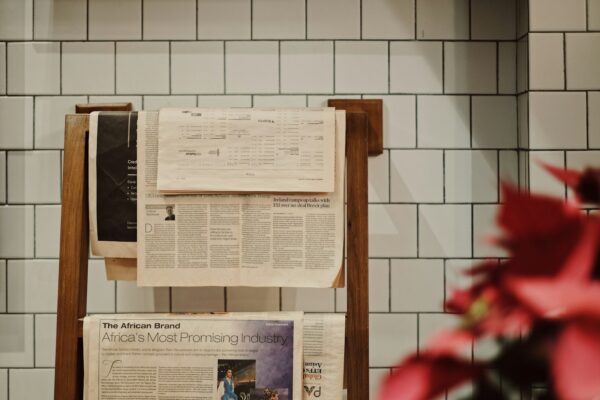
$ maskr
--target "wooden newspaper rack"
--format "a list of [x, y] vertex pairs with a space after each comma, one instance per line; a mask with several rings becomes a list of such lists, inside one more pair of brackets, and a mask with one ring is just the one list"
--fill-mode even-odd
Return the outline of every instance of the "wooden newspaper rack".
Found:
[[[89, 247], [87, 183], [87, 146], [89, 113], [93, 111], [132, 111], [131, 103], [112, 104], [83, 104], [76, 107], [77, 114], [67, 115], [65, 121], [64, 157], [62, 195], [58, 300], [54, 399], [59, 400], [78, 400], [83, 398], [83, 324], [81, 319], [86, 315]], [[368, 252], [368, 156], [382, 154], [383, 148], [382, 101], [378, 99], [360, 100], [335, 100], [328, 101], [329, 106], [346, 110], [346, 130], [347, 270], [347, 306], [345, 372], [349, 400], [364, 400], [369, 398], [369, 379]]]

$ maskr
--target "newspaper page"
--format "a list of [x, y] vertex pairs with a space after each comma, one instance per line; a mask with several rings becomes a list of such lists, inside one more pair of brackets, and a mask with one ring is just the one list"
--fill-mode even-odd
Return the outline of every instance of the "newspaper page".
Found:
[[89, 222], [92, 254], [106, 257], [135, 258], [137, 253], [136, 238], [137, 231], [136, 226], [137, 170], [137, 112], [94, 112], [90, 115], [89, 132], [88, 166]]
[[158, 139], [158, 114], [154, 112], [140, 112], [138, 122], [138, 249], [137, 277], [139, 286], [220, 286], [343, 287], [344, 201], [345, 131], [345, 115], [343, 111], [336, 111], [336, 143], [335, 192], [322, 194], [254, 194], [238, 195], [207, 194], [164, 196], [156, 190]]
[[335, 108], [225, 108], [169, 109], [160, 109], [159, 118], [158, 171], [157, 188], [163, 193], [216, 192], [334, 192], [335, 138]]
[[164, 314], [110, 315], [98, 315], [84, 318], [85, 393], [88, 400], [160, 400], [273, 400], [298, 400], [302, 398], [302, 357], [303, 325], [301, 312], [284, 313], [237, 313], [182, 315]]
[[304, 395], [304, 400], [342, 400], [343, 395], [345, 329], [345, 314], [304, 314], [304, 342], [303, 346], [304, 356], [304, 373], [303, 377]]

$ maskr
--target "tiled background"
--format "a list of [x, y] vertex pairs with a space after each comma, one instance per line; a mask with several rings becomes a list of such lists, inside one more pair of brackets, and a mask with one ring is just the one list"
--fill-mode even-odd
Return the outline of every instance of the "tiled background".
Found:
[[[485, 236], [494, 232], [492, 222], [499, 198], [500, 178], [566, 197], [565, 187], [550, 180], [540, 169], [535, 159], [576, 168], [600, 159], [600, 0], [0, 0], [0, 203], [0, 298], [0, 400], [52, 399], [61, 179], [63, 116], [81, 102], [132, 101], [137, 109], [156, 109], [163, 106], [275, 105], [288, 106], [322, 105], [333, 96], [385, 99], [385, 153], [370, 160], [369, 178], [371, 350], [370, 359], [373, 387], [403, 355], [420, 347], [437, 328], [456, 322], [442, 305], [451, 288], [468, 282], [459, 272], [475, 259], [504, 256], [486, 244]], [[89, 312], [114, 312], [301, 309], [311, 311], [345, 311], [345, 290], [214, 288], [140, 290], [130, 283], [106, 282], [101, 259], [90, 264]], [[491, 349], [484, 346], [473, 349], [475, 355], [486, 355]]]

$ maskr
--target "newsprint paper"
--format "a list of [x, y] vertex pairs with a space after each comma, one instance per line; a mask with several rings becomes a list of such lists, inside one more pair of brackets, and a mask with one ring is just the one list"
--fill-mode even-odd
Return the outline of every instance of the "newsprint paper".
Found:
[[87, 400], [257, 400], [302, 400], [302, 364], [303, 318], [300, 312], [285, 313], [243, 313], [188, 315], [158, 314], [116, 315], [97, 315], [84, 318], [85, 396]]
[[163, 195], [157, 190], [158, 112], [140, 112], [138, 120], [138, 252], [137, 275], [139, 286], [220, 286], [343, 287], [344, 193], [343, 186], [345, 159], [345, 115], [343, 111], [336, 111], [335, 188], [334, 193], [316, 194], [254, 194], [242, 195], [230, 194]]
[[136, 242], [136, 227], [137, 217], [136, 213], [137, 185], [136, 171], [137, 167], [137, 152], [136, 145], [138, 116], [136, 112], [93, 112], [90, 116], [89, 128], [88, 171], [89, 222], [92, 254], [106, 257], [135, 258], [137, 249]]
[[[98, 315], [84, 319], [84, 361], [85, 369], [84, 392], [87, 399], [107, 400], [120, 399], [195, 399], [228, 400], [223, 381], [227, 374], [227, 369], [231, 369], [233, 391], [239, 400], [285, 400], [297, 396], [297, 391], [292, 390], [292, 395], [288, 395], [279, 382], [270, 385], [266, 378], [268, 368], [261, 365], [278, 366], [266, 356], [271, 355], [265, 350], [255, 351], [255, 347], [279, 346], [274, 343], [251, 343], [242, 347], [242, 335], [248, 340], [248, 326], [257, 325], [256, 332], [265, 337], [276, 337], [266, 321], [275, 321], [279, 337], [287, 325], [293, 323], [294, 330], [299, 328], [299, 313], [234, 313], [230, 314], [167, 315], [161, 314], [113, 315]], [[345, 314], [304, 314], [303, 338], [294, 335], [295, 352], [299, 341], [303, 340], [303, 400], [343, 400], [344, 341], [345, 337]], [[296, 381], [297, 365], [292, 360], [292, 386]], [[188, 344], [188, 336], [205, 334], [204, 342], [197, 337]], [[284, 374], [289, 365], [277, 369], [277, 374]], [[248, 370], [255, 378], [247, 380]], [[219, 330], [222, 325], [228, 328]]]
[[160, 109], [159, 120], [158, 190], [165, 193], [215, 192], [334, 192], [335, 134], [335, 108], [329, 108], [227, 108], [171, 109]]

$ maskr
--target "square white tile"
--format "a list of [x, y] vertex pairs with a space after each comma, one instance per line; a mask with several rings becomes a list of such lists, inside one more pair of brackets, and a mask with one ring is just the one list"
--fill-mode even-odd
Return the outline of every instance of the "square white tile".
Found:
[[292, 107], [290, 108], [299, 107], [306, 107], [306, 96], [300, 95], [257, 95], [253, 97], [253, 107]]
[[55, 363], [56, 333], [56, 320], [57, 318], [55, 314], [35, 315], [35, 340], [36, 344], [35, 349], [35, 362], [36, 368], [53, 368]]
[[305, 0], [253, 0], [252, 29], [252, 33], [253, 39], [305, 39], [305, 13], [306, 9]]
[[488, 42], [445, 42], [445, 56], [444, 83], [446, 93], [496, 93], [497, 88], [496, 51], [496, 44]]
[[529, 88], [532, 90], [540, 90], [563, 89], [565, 84], [564, 37], [562, 33], [531, 33], [529, 36]]
[[8, 184], [8, 203], [60, 203], [60, 178], [61, 160], [59, 151], [43, 151], [38, 151], [9, 152], [7, 158]]
[[444, 293], [444, 267], [443, 260], [428, 259], [426, 260], [408, 259], [391, 261], [391, 286], [393, 289], [391, 295], [391, 310], [394, 312], [428, 312], [443, 311]]
[[397, 0], [393, 1], [387, 0], [364, 0], [362, 3], [362, 39], [415, 39], [415, 4], [413, 0]]
[[4, 313], [7, 311], [6, 308], [6, 292], [7, 288], [6, 283], [6, 260], [0, 260], [0, 313]]
[[390, 197], [389, 192], [389, 151], [385, 150], [382, 154], [375, 156], [368, 157], [368, 198], [370, 203], [384, 202], [383, 203], [389, 202]]
[[59, 94], [60, 90], [60, 43], [56, 42], [15, 42], [7, 44], [7, 94]]
[[[62, 52], [62, 90], [64, 94], [111, 94], [115, 93], [115, 45], [113, 42], [64, 42]], [[90, 79], [91, 75], [95, 79]]]
[[219, 287], [204, 287], [200, 288], [192, 287], [179, 287], [175, 288], [172, 288], [172, 312], [221, 312], [225, 311], [224, 296], [224, 289]]
[[567, 88], [571, 90], [583, 90], [600, 89], [600, 78], [597, 73], [600, 66], [600, 32], [595, 33], [588, 33], [584, 34], [574, 33], [566, 35], [566, 50]]
[[417, 10], [417, 39], [469, 39], [469, 0], [416, 0]]
[[416, 206], [412, 205], [393, 204], [387, 205], [371, 204], [368, 209], [369, 213], [369, 257], [412, 257], [416, 256], [417, 250], [416, 235], [417, 231], [417, 223]]
[[[434, 314], [419, 314], [419, 349], [424, 350], [429, 344], [432, 339], [443, 330], [455, 328], [460, 325], [461, 322], [458, 316], [453, 314], [436, 313]], [[471, 346], [468, 346], [462, 350], [460, 354], [470, 359]]]
[[470, 146], [470, 102], [468, 96], [417, 96], [417, 114], [418, 132], [417, 143], [418, 147], [427, 148], [464, 148]]
[[369, 325], [370, 333], [369, 338], [370, 360], [369, 365], [372, 367], [390, 367], [395, 365], [403, 358], [416, 351], [417, 347], [417, 316], [408, 314], [371, 314], [369, 320]]
[[142, 0], [89, 0], [89, 7], [88, 28], [90, 40], [134, 40], [142, 38]]
[[485, 0], [479, 1], [471, 2], [471, 38], [477, 40], [514, 40], [516, 37], [516, 23], [517, 19], [516, 12], [516, 4], [517, 0]]
[[333, 48], [333, 42], [327, 41], [302, 42], [302, 41], [281, 42], [281, 89], [282, 93], [329, 93], [333, 92], [333, 65], [334, 61]]
[[171, 45], [171, 84], [172, 92], [177, 94], [214, 93], [224, 93], [224, 46], [223, 42], [173, 42]]
[[251, 0], [203, 0], [197, 2], [198, 18], [197, 16], [198, 35], [198, 39], [207, 40], [250, 39], [251, 33]]
[[0, 43], [0, 94], [3, 95], [6, 93], [6, 44], [4, 43]]
[[196, 0], [178, 0], [165, 2], [161, 0], [144, 0], [143, 7], [143, 37], [147, 40], [164, 40], [169, 39], [173, 40], [196, 39]]
[[226, 95], [224, 96], [198, 96], [198, 107], [252, 107], [252, 96], [240, 95]]
[[0, 367], [4, 368], [9, 367], [19, 367], [30, 368], [34, 366], [34, 340], [33, 315], [24, 315], [0, 315], [0, 337], [2, 345], [0, 348]]
[[386, 42], [372, 41], [364, 42], [352, 41], [341, 41], [335, 43], [335, 89], [336, 93], [384, 93], [388, 91], [388, 45]]
[[307, 0], [307, 35], [309, 39], [356, 39], [360, 38], [360, 18], [361, 20], [360, 0], [330, 0], [326, 1], [318, 0]]
[[116, 313], [116, 285], [115, 281], [110, 281], [106, 279], [105, 263], [103, 259], [88, 260], [88, 266], [87, 309], [88, 313]]
[[517, 148], [518, 137], [517, 126], [517, 104], [516, 97], [512, 96], [472, 96], [472, 147], [477, 148]]
[[231, 312], [250, 312], [273, 311], [278, 311], [280, 308], [280, 289], [271, 287], [267, 288], [247, 287], [232, 287], [227, 289], [226, 297], [227, 301], [226, 306], [226, 311]]
[[586, 0], [571, 0], [567, 1], [561, 0], [529, 0], [529, 16], [530, 30], [534, 32], [539, 31], [563, 31], [586, 30]]
[[117, 93], [122, 94], [169, 94], [169, 43], [165, 42], [118, 42], [116, 50], [116, 85]]
[[87, 31], [86, 22], [87, 16], [87, 0], [34, 0], [34, 38], [37, 40], [86, 40]]
[[366, 95], [362, 97], [366, 99], [372, 98], [383, 99], [383, 111], [384, 147], [399, 148], [414, 148], [416, 145], [416, 97], [409, 95]]
[[35, 209], [35, 249], [37, 258], [59, 258], [61, 206], [59, 205], [52, 205], [48, 206], [44, 205], [38, 205]]
[[496, 218], [499, 208], [497, 204], [475, 204], [473, 208], [473, 256], [482, 258], [485, 257], [508, 257], [508, 253], [501, 247], [490, 243], [490, 238], [499, 238], [501, 234], [501, 230], [496, 224]]
[[588, 0], [587, 4], [588, 22], [588, 30], [600, 30], [600, 0]]
[[516, 67], [517, 47], [515, 42], [500, 42], [498, 45], [498, 92], [501, 94], [516, 94], [516, 82], [517, 84]]
[[9, 376], [10, 381], [9, 388], [9, 398], [12, 400], [26, 400], [30, 399], [43, 400], [49, 400], [53, 399], [54, 376], [54, 369], [19, 369], [17, 370], [12, 370]]
[[6, 206], [0, 207], [0, 258], [30, 258], [34, 257], [34, 207], [29, 205], [27, 206]]
[[33, 124], [34, 120], [33, 109], [33, 97], [0, 97], [0, 148], [5, 149], [29, 149], [33, 147]]
[[[390, 281], [389, 260], [381, 259], [369, 259], [369, 312], [389, 312], [390, 308]], [[347, 312], [347, 287], [336, 289], [336, 312]]]
[[35, 101], [35, 147], [39, 149], [62, 149], [64, 145], [65, 114], [75, 114], [75, 105], [81, 103], [87, 103], [87, 96], [36, 96]]
[[565, 168], [565, 151], [530, 151], [529, 154], [530, 161], [528, 166], [529, 174], [529, 188], [532, 192], [564, 198], [566, 193], [565, 185], [548, 173], [542, 164], [546, 164], [561, 168]]
[[600, 92], [588, 92], [588, 108], [589, 130], [589, 144], [590, 148], [600, 148]]
[[370, 391], [369, 396], [369, 400], [376, 400], [379, 395], [379, 390], [385, 378], [390, 375], [390, 370], [387, 368], [370, 368], [369, 371], [369, 387]]
[[424, 202], [443, 202], [443, 152], [440, 150], [391, 150], [391, 201], [396, 202], [407, 202], [411, 203]]
[[282, 311], [294, 311], [317, 312], [335, 312], [335, 290], [330, 288], [282, 288], [281, 295], [281, 307]]
[[[518, 171], [519, 162], [518, 159], [518, 150], [500, 150], [499, 153], [499, 177], [501, 181], [515, 185], [518, 185], [518, 178], [519, 180]], [[500, 193], [500, 200], [504, 202], [502, 191]]]
[[2, 204], [6, 203], [6, 179], [7, 181], [6, 172], [6, 152], [2, 151], [1, 153], [0, 151], [0, 203], [3, 203]]
[[4, 0], [0, 2], [0, 40], [30, 40], [33, 36], [33, 0]]
[[7, 311], [17, 313], [49, 313], [56, 312], [57, 302], [58, 278], [58, 260], [9, 260], [7, 264]]
[[157, 111], [163, 108], [171, 107], [180, 108], [192, 108], [196, 107], [197, 100], [196, 96], [187, 95], [173, 96], [159, 95], [161, 96], [144, 96], [144, 110], [153, 110]]
[[455, 203], [478, 202], [493, 203], [498, 201], [498, 159], [496, 150], [447, 150], [445, 156], [445, 178], [446, 202]]
[[465, 289], [469, 288], [473, 282], [473, 278], [468, 273], [469, 269], [478, 263], [474, 260], [468, 259], [447, 259], [445, 262], [446, 299], [450, 299], [454, 291], [454, 290]]
[[170, 309], [169, 292], [169, 288], [163, 287], [158, 288], [144, 287], [137, 287], [136, 282], [117, 281], [117, 294], [116, 313], [123, 313], [152, 312], [168, 312]]
[[459, 258], [470, 257], [472, 253], [471, 248], [471, 206], [467, 205], [419, 205], [419, 257], [454, 257]]
[[586, 147], [586, 93], [552, 92], [530, 92], [529, 97], [529, 137], [531, 149], [573, 149]]
[[443, 44], [440, 42], [390, 42], [390, 91], [394, 93], [442, 93], [443, 89]]
[[272, 41], [257, 41], [253, 42], [227, 42], [225, 46], [226, 50], [225, 63], [226, 61], [226, 93], [278, 93], [279, 89], [279, 47], [278, 42]]

